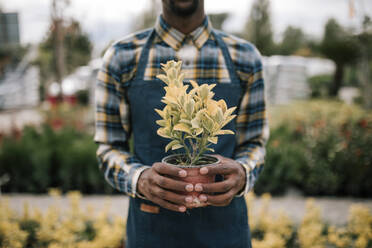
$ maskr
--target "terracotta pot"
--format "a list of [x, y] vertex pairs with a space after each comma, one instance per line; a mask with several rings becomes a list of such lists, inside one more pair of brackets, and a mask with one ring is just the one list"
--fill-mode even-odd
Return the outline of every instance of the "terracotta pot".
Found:
[[[176, 155], [171, 155], [163, 158], [161, 163], [163, 163], [181, 168], [186, 171], [187, 171], [187, 177], [182, 178], [178, 177], [176, 179], [184, 181], [190, 183], [194, 186], [194, 188], [197, 183], [211, 183], [215, 181], [215, 175], [201, 175], [199, 172], [201, 167], [214, 165], [220, 163], [219, 159], [213, 156], [207, 155], [203, 155], [203, 157], [207, 157], [212, 159], [216, 161], [215, 162], [207, 164], [199, 165], [181, 165], [172, 163], [172, 160], [179, 156], [183, 156], [183, 154], [174, 154]], [[202, 193], [194, 191], [190, 192], [178, 192], [185, 195], [189, 195], [193, 197], [193, 201], [192, 203], [187, 205], [188, 208], [191, 208], [203, 206], [204, 205], [200, 203], [198, 196]]]

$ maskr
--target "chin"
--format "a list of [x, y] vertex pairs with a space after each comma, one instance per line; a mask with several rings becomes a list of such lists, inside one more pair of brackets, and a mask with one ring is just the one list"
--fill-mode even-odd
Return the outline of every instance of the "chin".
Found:
[[170, 0], [170, 7], [172, 11], [178, 15], [183, 16], [189, 16], [193, 14], [197, 9], [199, 4], [199, 0]]

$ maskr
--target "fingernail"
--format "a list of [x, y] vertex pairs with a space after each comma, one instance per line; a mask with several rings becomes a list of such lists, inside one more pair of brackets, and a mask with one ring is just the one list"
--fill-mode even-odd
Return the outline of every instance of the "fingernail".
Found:
[[200, 194], [199, 199], [201, 202], [206, 202], [207, 201], [207, 197], [205, 195], [201, 195]]
[[180, 207], [179, 208], [180, 213], [181, 212], [185, 212], [186, 211], [186, 207], [182, 206]]
[[195, 191], [199, 191], [199, 192], [203, 190], [202, 185], [198, 183], [198, 184], [195, 185]]
[[189, 196], [185, 198], [185, 200], [187, 203], [191, 203], [193, 200], [194, 199], [190, 196]]
[[203, 175], [208, 173], [208, 169], [204, 167], [200, 169], [200, 174], [204, 174]]
[[194, 188], [192, 184], [187, 184], [185, 188], [186, 190], [186, 191], [190, 192], [193, 191]]
[[187, 176], [187, 172], [184, 170], [180, 170], [182, 171], [178, 171], [180, 172], [178, 173], [180, 177], [186, 177]]

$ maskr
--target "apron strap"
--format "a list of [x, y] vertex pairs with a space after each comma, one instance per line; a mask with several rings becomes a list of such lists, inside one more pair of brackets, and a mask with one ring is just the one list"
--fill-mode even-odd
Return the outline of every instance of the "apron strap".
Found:
[[223, 40], [222, 40], [221, 36], [217, 34], [213, 29], [211, 32], [215, 38], [217, 42], [217, 44], [220, 48], [222, 51], [229, 74], [231, 82], [231, 83], [235, 83], [240, 82], [242, 86], [245, 86], [245, 84], [243, 84], [239, 78], [235, 70], [235, 67], [229, 52], [227, 46]]
[[149, 55], [149, 52], [151, 48], [152, 42], [154, 40], [155, 34], [155, 29], [152, 29], [152, 30], [141, 52], [138, 65], [137, 67], [137, 71], [134, 80], [143, 80], [145, 71], [146, 68]]

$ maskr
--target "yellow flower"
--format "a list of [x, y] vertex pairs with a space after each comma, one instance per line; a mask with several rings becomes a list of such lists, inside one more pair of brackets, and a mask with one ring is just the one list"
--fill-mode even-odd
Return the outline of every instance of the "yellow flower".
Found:
[[351, 238], [349, 234], [345, 228], [341, 228], [337, 229], [336, 227], [332, 226], [331, 225], [328, 229], [328, 241], [329, 243], [334, 245], [338, 248], [345, 248], [350, 247], [351, 243]]
[[324, 225], [322, 221], [319, 207], [315, 206], [314, 199], [308, 199], [306, 203], [306, 212], [298, 231], [298, 236], [299, 242], [302, 248], [321, 248], [325, 247], [326, 238], [322, 235], [323, 231]]
[[355, 235], [357, 238], [354, 245], [357, 248], [367, 248], [368, 243], [371, 242], [372, 238], [372, 216], [370, 211], [369, 208], [364, 206], [360, 204], [355, 204], [350, 207], [349, 213], [348, 228], [351, 234]]

